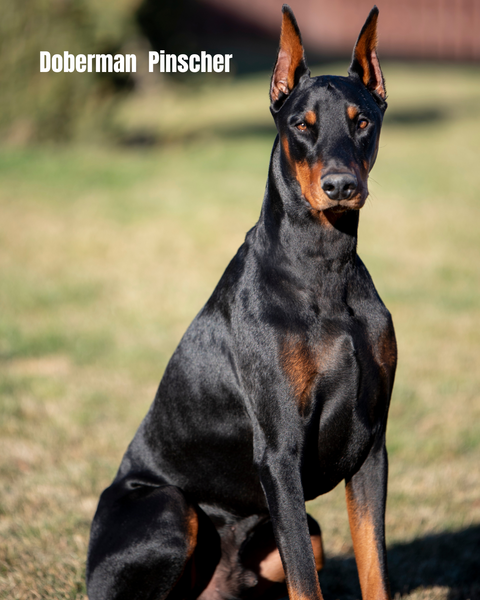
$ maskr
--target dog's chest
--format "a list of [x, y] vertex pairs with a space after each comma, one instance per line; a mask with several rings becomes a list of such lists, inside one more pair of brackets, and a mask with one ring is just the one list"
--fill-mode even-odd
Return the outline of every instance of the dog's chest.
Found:
[[316, 473], [314, 486], [323, 486], [306, 495], [313, 497], [330, 489], [353, 472], [368, 452], [377, 428], [386, 414], [396, 359], [395, 340], [389, 314], [381, 304], [373, 303], [366, 312], [355, 315], [342, 315], [336, 318], [326, 318], [310, 331], [308, 337], [290, 336], [285, 339], [282, 353], [284, 369], [290, 385], [293, 400], [296, 404], [305, 424], [305, 447], [304, 480], [308, 482], [310, 473]]
[[383, 307], [372, 303], [371, 314], [352, 315], [347, 313], [331, 317], [320, 318], [316, 326], [303, 333], [288, 333], [282, 340], [280, 360], [295, 399], [301, 413], [306, 414], [312, 410], [312, 404], [317, 401], [324, 402], [333, 393], [344, 387], [347, 394], [354, 392], [358, 395], [362, 392], [362, 385], [367, 374], [369, 388], [379, 387], [389, 368], [394, 366], [395, 356], [395, 341], [388, 312]]

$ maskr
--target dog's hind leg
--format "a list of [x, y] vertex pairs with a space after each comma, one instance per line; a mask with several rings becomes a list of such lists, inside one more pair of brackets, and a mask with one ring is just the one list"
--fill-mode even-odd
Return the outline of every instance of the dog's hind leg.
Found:
[[[116, 481], [102, 494], [92, 527], [87, 566], [87, 589], [90, 600], [164, 600], [177, 600], [196, 597], [198, 593], [208, 582], [220, 557], [219, 537], [209, 518], [195, 505], [187, 500], [181, 489], [170, 485], [157, 485], [125, 479]], [[202, 550], [194, 560], [194, 551], [198, 545]]]
[[[275, 600], [287, 596], [287, 590], [285, 584], [285, 574], [281, 558], [274, 537], [271, 521], [267, 521], [258, 527], [243, 546], [241, 550], [241, 560], [245, 568], [257, 575], [257, 585], [243, 596], [249, 600], [256, 600], [260, 598], [267, 600]], [[324, 565], [324, 555], [321, 531], [317, 521], [307, 514], [307, 519], [312, 547], [314, 553], [316, 570], [320, 571]]]

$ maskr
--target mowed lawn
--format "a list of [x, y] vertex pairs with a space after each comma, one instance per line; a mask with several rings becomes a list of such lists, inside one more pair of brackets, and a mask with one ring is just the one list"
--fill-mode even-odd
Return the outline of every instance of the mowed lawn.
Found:
[[[85, 598], [84, 567], [89, 528], [99, 495], [113, 478], [122, 455], [149, 406], [169, 356], [259, 214], [274, 134], [267, 99], [269, 74], [223, 84], [206, 85], [193, 91], [168, 88], [128, 100], [117, 114], [116, 126], [129, 131], [123, 138], [140, 141], [146, 132], [159, 142], [152, 146], [0, 148], [0, 595], [1, 599]], [[384, 64], [390, 101], [376, 165], [370, 180], [371, 196], [361, 214], [358, 248], [395, 320], [399, 349], [399, 364], [388, 429], [390, 468], [387, 532], [392, 592], [405, 598], [479, 599], [480, 588], [480, 68]], [[334, 492], [311, 503], [309, 509], [322, 526], [328, 561], [320, 580], [327, 600], [359, 597], [342, 484]]]

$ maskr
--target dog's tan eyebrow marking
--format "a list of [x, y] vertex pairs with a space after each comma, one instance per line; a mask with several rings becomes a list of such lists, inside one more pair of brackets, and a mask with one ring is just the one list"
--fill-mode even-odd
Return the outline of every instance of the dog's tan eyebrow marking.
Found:
[[305, 121], [310, 125], [311, 125], [315, 124], [317, 119], [316, 114], [313, 110], [309, 111], [305, 114]]
[[353, 120], [355, 119], [359, 112], [358, 110], [355, 106], [351, 105], [350, 104], [347, 108], [347, 114], [350, 119]]

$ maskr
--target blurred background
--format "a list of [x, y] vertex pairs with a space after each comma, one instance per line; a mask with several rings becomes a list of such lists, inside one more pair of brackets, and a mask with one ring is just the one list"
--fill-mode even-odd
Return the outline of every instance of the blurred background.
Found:
[[[206, 301], [224, 269], [259, 214], [275, 130], [269, 111], [268, 89], [281, 23], [281, 0], [33, 0], [18, 2], [0, 1], [0, 439], [0, 597], [12, 599], [85, 599], [84, 568], [89, 528], [100, 492], [110, 483], [126, 448], [153, 398], [164, 367], [189, 322]], [[379, 49], [389, 97], [379, 156], [370, 178], [370, 196], [360, 218], [359, 251], [395, 321], [399, 348], [399, 364], [387, 435], [390, 463], [387, 538], [392, 591], [396, 597], [455, 600], [480, 599], [480, 243], [479, 228], [480, 206], [480, 3], [476, 0], [379, 0]], [[292, 0], [313, 74], [346, 74], [353, 45], [374, 0]], [[323, 528], [327, 562], [320, 579], [326, 600], [360, 597], [342, 487], [308, 505]], [[55, 53], [136, 53], [137, 74], [39, 73], [39, 51]], [[150, 49], [189, 54], [200, 50], [233, 54], [233, 73], [180, 75], [148, 73], [147, 56]]]

